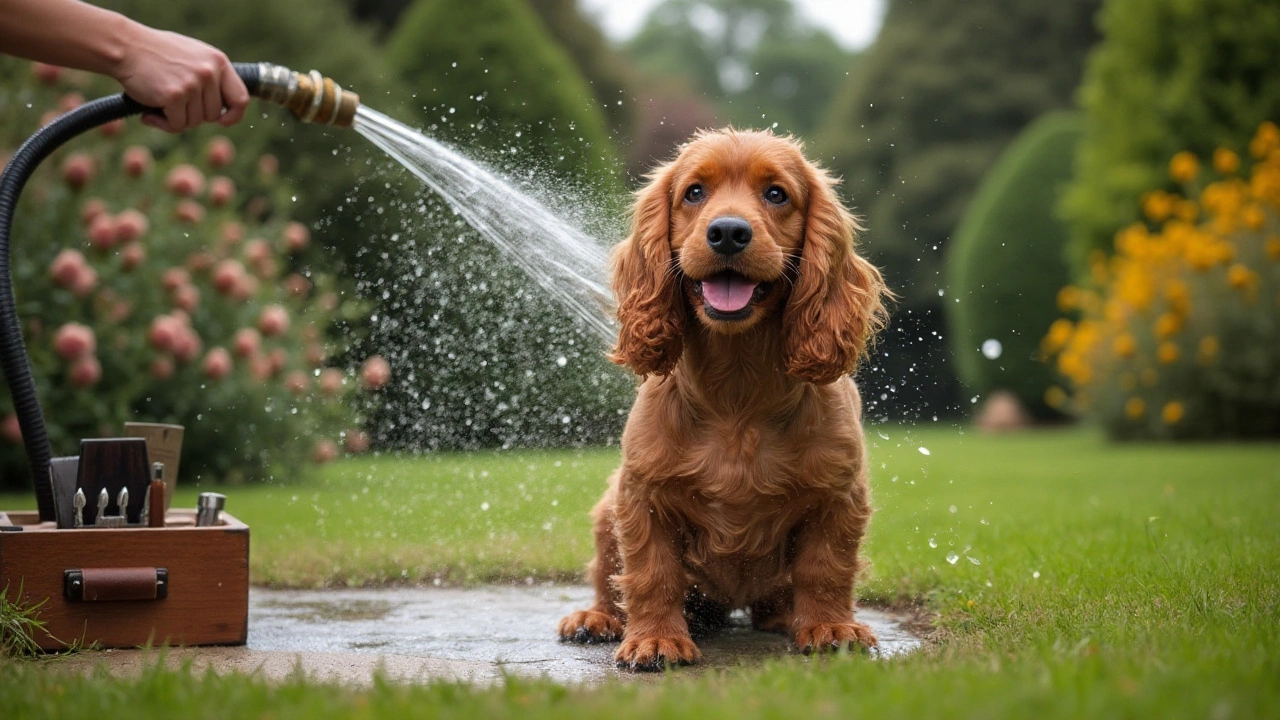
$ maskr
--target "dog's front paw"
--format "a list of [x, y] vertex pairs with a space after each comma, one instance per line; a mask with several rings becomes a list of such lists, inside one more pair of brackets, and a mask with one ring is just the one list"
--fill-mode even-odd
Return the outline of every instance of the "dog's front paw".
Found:
[[665, 637], [629, 637], [624, 640], [615, 655], [617, 666], [621, 669], [650, 672], [663, 670], [667, 665], [688, 665], [700, 659], [700, 651], [688, 635]]
[[878, 642], [874, 634], [867, 625], [854, 622], [844, 623], [819, 623], [798, 629], [795, 640], [797, 647], [806, 654], [817, 652], [841, 650], [849, 647], [858, 646], [864, 649], [876, 648]]
[[597, 610], [591, 609], [571, 613], [563, 618], [559, 624], [560, 640], [586, 644], [612, 642], [621, 638], [624, 629], [622, 621], [615, 615]]

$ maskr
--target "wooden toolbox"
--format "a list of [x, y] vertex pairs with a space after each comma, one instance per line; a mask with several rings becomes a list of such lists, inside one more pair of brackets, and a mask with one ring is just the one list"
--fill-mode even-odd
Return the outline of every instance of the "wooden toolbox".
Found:
[[11, 601], [21, 587], [21, 603], [29, 605], [45, 601], [38, 618], [46, 623], [47, 634], [36, 639], [41, 648], [54, 651], [77, 641], [110, 649], [148, 645], [237, 645], [246, 643], [249, 581], [249, 526], [223, 512], [217, 525], [196, 528], [194, 510], [170, 510], [164, 528], [106, 528], [56, 529], [54, 522], [40, 522], [36, 511], [0, 512], [0, 525], [22, 528], [0, 532], [0, 588], [8, 587]]

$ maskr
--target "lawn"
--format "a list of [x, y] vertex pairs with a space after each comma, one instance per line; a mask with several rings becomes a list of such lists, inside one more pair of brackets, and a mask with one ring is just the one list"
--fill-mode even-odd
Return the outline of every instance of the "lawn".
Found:
[[[208, 717], [414, 716], [489, 717], [851, 717], [1275, 717], [1280, 704], [1280, 445], [1110, 445], [1087, 431], [1055, 431], [991, 438], [947, 426], [870, 428], [876, 514], [867, 550], [874, 566], [859, 591], [864, 603], [922, 603], [934, 620], [933, 640], [923, 652], [886, 662], [847, 656], [806, 662], [802, 657], [694, 679], [677, 673], [657, 685], [567, 688], [516, 679], [495, 690], [443, 684], [411, 687], [380, 685], [366, 692], [297, 682], [279, 686], [244, 677], [213, 678], [160, 670], [135, 680], [68, 678], [30, 662], [0, 662], [0, 715]], [[360, 458], [333, 465], [308, 484], [228, 489], [228, 509], [253, 527], [253, 578], [258, 583], [305, 586], [397, 582], [456, 583], [574, 577], [591, 552], [586, 515], [617, 458], [614, 450]], [[31, 506], [27, 497], [0, 497], [4, 507]], [[191, 504], [195, 488], [186, 488], [178, 501]]]

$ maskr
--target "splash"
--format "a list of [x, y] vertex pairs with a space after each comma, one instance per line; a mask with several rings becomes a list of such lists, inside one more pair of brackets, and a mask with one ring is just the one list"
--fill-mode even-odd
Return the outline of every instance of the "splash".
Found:
[[604, 245], [495, 173], [446, 146], [374, 110], [361, 106], [357, 112], [353, 127], [360, 134], [388, 154], [440, 195], [463, 219], [567, 311], [608, 345], [617, 337], [612, 316], [613, 299], [607, 283], [607, 250]]

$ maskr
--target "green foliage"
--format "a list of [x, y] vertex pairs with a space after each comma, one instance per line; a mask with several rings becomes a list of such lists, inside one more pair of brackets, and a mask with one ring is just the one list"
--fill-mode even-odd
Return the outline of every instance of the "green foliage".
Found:
[[[1008, 147], [985, 177], [960, 222], [947, 256], [946, 277], [949, 297], [959, 302], [945, 302], [951, 344], [960, 377], [968, 390], [985, 397], [997, 389], [1012, 390], [1036, 418], [1056, 417], [1057, 412], [1045, 405], [1044, 394], [1052, 379], [1051, 370], [1039, 356], [1040, 338], [1056, 316], [1055, 299], [1057, 291], [1070, 280], [1063, 254], [1068, 230], [1052, 213], [1062, 188], [1071, 176], [1073, 154], [1084, 129], [1080, 116], [1053, 113], [1036, 120]], [[986, 339], [999, 339], [1004, 349], [998, 359], [987, 359], [979, 350]]]
[[[332, 369], [327, 395], [316, 394], [314, 377], [330, 353], [345, 349], [346, 341], [326, 347], [324, 332], [360, 323], [366, 311], [359, 303], [339, 300], [348, 287], [310, 264], [323, 256], [309, 248], [309, 229], [289, 219], [294, 191], [276, 177], [275, 159], [244, 152], [224, 137], [214, 137], [202, 151], [196, 135], [170, 136], [129, 121], [113, 124], [80, 138], [45, 161], [24, 192], [15, 220], [12, 255], [17, 307], [55, 455], [75, 455], [80, 438], [120, 435], [124, 421], [174, 422], [186, 426], [182, 471], [185, 478], [237, 481], [296, 476], [317, 442], [323, 459], [338, 454], [333, 439], [356, 426], [353, 385]], [[2, 63], [11, 81], [0, 87], [0, 110], [14, 121], [0, 132], [0, 147], [12, 148], [45, 121], [46, 109], [75, 105], [82, 94], [102, 95], [105, 83], [64, 70], [38, 84], [27, 63]], [[1, 402], [0, 466], [8, 483], [26, 482], [20, 437], [7, 396]]]
[[1180, 150], [1188, 150], [1202, 157], [1251, 133], [1261, 121], [1280, 119], [1280, 4], [1263, 0], [1117, 0], [1107, 3], [1099, 18], [1104, 40], [1090, 58], [1079, 99], [1088, 117], [1087, 136], [1080, 149], [1075, 180], [1061, 206], [1072, 228], [1071, 257], [1081, 269], [1092, 250], [1111, 251], [1113, 234], [1139, 218], [1139, 196], [1151, 189], [1175, 189], [1166, 174], [1167, 160]]
[[24, 603], [22, 586], [13, 589], [7, 584], [0, 591], [0, 658], [9, 657], [30, 657], [40, 654], [40, 649], [35, 639], [36, 635], [44, 631], [45, 623], [39, 619], [41, 607], [48, 602], [47, 597], [34, 604]]
[[848, 69], [850, 57], [825, 30], [806, 24], [789, 0], [666, 0], [651, 12], [644, 26], [628, 46], [639, 67], [663, 84], [680, 77], [694, 92], [715, 100], [724, 119], [745, 127], [776, 127], [782, 132], [805, 134], [814, 131]]
[[833, 169], [846, 180], [843, 192], [868, 223], [867, 248], [872, 260], [883, 269], [890, 287], [901, 296], [901, 303], [881, 346], [889, 354], [880, 364], [885, 384], [900, 384], [896, 397], [902, 407], [940, 412], [959, 399], [953, 370], [947, 367], [942, 313], [943, 263], [951, 237], [978, 184], [1003, 148], [1024, 126], [1047, 111], [1068, 107], [1080, 76], [1084, 57], [1096, 37], [1091, 21], [1099, 1], [1027, 2], [1020, 0], [915, 0], [892, 0], [876, 44], [860, 57], [825, 123], [819, 143], [823, 156], [834, 157]]
[[413, 90], [430, 135], [495, 158], [510, 159], [512, 150], [537, 163], [543, 173], [601, 181], [612, 174], [616, 156], [595, 98], [567, 54], [551, 39], [538, 17], [523, 0], [475, 0], [467, 4], [465, 13], [448, 0], [418, 0], [405, 13], [387, 43], [387, 59]]

